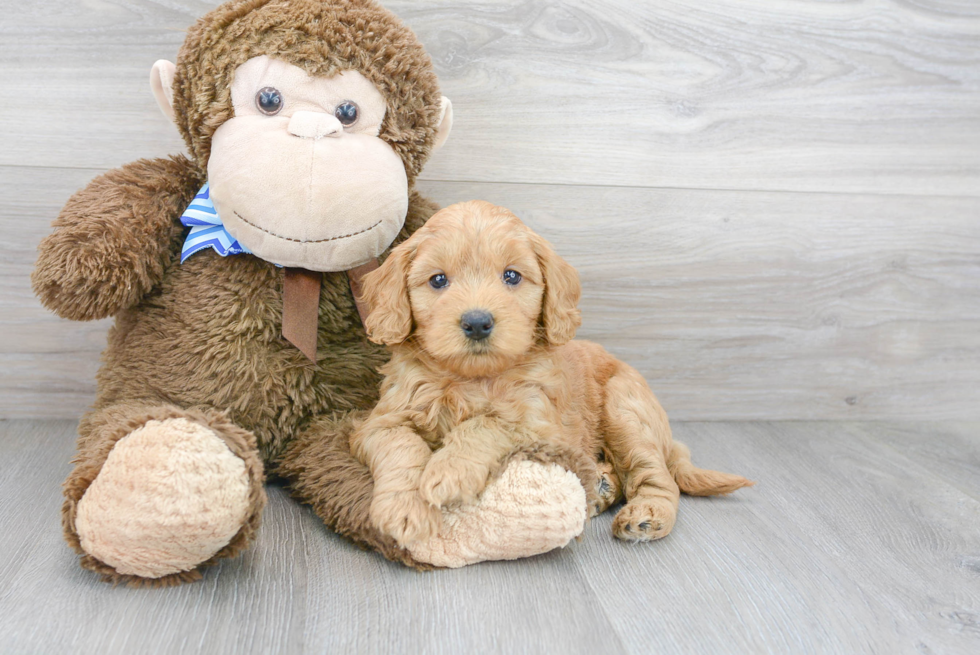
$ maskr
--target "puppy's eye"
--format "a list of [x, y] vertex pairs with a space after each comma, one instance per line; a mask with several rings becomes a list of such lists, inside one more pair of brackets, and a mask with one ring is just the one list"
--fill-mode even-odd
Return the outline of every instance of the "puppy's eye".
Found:
[[442, 289], [448, 286], [449, 282], [447, 276], [444, 274], [440, 273], [432, 276], [429, 280], [429, 285], [434, 289]]
[[356, 104], [350, 101], [346, 101], [335, 108], [335, 117], [340, 121], [342, 125], [347, 126], [353, 125], [357, 121], [359, 114], [358, 108]]
[[521, 282], [522, 278], [521, 274], [517, 271], [510, 269], [504, 270], [503, 277], [504, 284], [515, 286]]
[[283, 98], [280, 92], [273, 87], [264, 87], [258, 91], [255, 98], [257, 107], [259, 111], [267, 115], [274, 115], [280, 112], [283, 106]]

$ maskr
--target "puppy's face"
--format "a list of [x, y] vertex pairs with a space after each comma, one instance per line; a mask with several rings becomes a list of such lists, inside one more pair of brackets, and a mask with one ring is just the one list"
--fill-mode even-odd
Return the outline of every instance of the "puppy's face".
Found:
[[437, 213], [419, 231], [393, 251], [382, 267], [364, 279], [365, 296], [372, 310], [366, 322], [370, 336], [378, 342], [390, 344], [402, 342], [413, 330], [417, 344], [441, 365], [459, 375], [470, 377], [494, 375], [517, 363], [537, 342], [563, 343], [572, 337], [578, 324], [578, 280], [573, 268], [557, 256], [545, 241], [528, 229], [511, 212], [484, 202], [470, 202], [451, 206]]
[[477, 376], [493, 374], [511, 365], [534, 345], [545, 286], [540, 266], [526, 236], [526, 228], [513, 216], [488, 211], [459, 213], [460, 220], [442, 221], [430, 237], [420, 242], [408, 272], [407, 285], [417, 338], [426, 352], [448, 368], [462, 375]]

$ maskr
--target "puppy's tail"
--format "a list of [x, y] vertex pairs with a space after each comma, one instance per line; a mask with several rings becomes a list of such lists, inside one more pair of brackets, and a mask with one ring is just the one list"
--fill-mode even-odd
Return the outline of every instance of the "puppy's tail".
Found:
[[692, 464], [689, 450], [684, 444], [674, 441], [667, 460], [668, 468], [683, 493], [696, 496], [707, 496], [728, 494], [740, 488], [756, 484], [741, 476], [710, 470], [697, 468]]

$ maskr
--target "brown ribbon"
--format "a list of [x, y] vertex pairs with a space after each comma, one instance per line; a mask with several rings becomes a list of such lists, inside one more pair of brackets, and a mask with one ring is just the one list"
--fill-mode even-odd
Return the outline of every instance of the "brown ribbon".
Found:
[[361, 321], [363, 326], [366, 324], [366, 320], [369, 310], [366, 303], [362, 300], [362, 277], [380, 267], [377, 259], [372, 259], [366, 263], [347, 271], [350, 286]]
[[[317, 341], [319, 304], [322, 279], [322, 273], [300, 268], [285, 268], [283, 290], [282, 336], [294, 345], [313, 362], [317, 362]], [[347, 271], [349, 283], [362, 324], [366, 321], [367, 308], [361, 297], [361, 280], [363, 276], [379, 267], [376, 259]]]
[[283, 298], [282, 335], [312, 361], [316, 361], [319, 303], [322, 278], [322, 273], [300, 268], [286, 268], [284, 273]]

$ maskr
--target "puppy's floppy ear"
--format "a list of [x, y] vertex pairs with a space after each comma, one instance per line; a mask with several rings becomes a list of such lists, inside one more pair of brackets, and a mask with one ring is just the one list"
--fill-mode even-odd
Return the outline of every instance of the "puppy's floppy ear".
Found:
[[395, 248], [379, 268], [363, 277], [361, 298], [368, 304], [369, 313], [365, 321], [365, 326], [370, 340], [376, 343], [387, 345], [401, 344], [409, 335], [412, 328], [412, 316], [407, 284], [407, 276], [415, 249], [411, 238]]
[[554, 251], [550, 244], [540, 236], [529, 231], [531, 244], [543, 273], [545, 288], [541, 319], [545, 332], [545, 336], [551, 345], [562, 345], [574, 338], [576, 330], [581, 323], [581, 314], [577, 306], [582, 292], [577, 271]]

